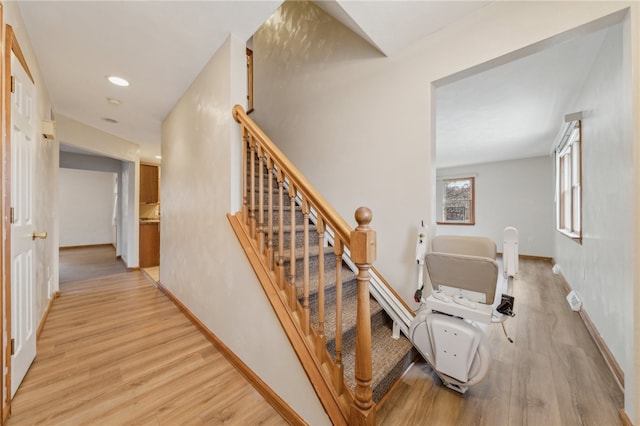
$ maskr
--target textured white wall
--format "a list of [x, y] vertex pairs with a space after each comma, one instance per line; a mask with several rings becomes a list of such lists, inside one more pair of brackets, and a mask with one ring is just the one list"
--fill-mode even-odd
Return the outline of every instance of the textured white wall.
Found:
[[[554, 217], [554, 172], [552, 159], [547, 156], [526, 159], [479, 164], [461, 167], [437, 169], [437, 177], [475, 176], [475, 210], [476, 226], [437, 225], [432, 235], [465, 235], [490, 237], [497, 245], [498, 251], [502, 252], [502, 239], [503, 229], [507, 226], [515, 226], [519, 232], [519, 254], [547, 257], [553, 257]], [[439, 197], [440, 191], [436, 191]]]
[[[558, 35], [566, 39], [620, 20], [624, 9], [630, 8], [633, 19], [631, 23], [633, 63], [638, 64], [638, 2], [588, 2], [495, 2], [386, 59], [332, 19], [325, 19], [310, 3], [284, 3], [277, 19], [271, 19], [253, 37], [255, 72], [255, 112], [253, 117], [334, 207], [353, 225], [353, 211], [361, 204], [373, 209], [372, 227], [378, 232], [378, 259], [375, 264], [406, 301], [411, 304], [415, 278], [414, 237], [420, 218], [431, 227], [434, 221], [434, 189], [435, 171], [432, 166], [434, 130], [433, 87], [453, 75], [458, 78], [543, 48]], [[640, 359], [640, 343], [634, 343], [634, 336], [640, 337], [640, 328], [621, 320], [611, 321], [606, 327], [624, 326], [626, 342], [636, 359]], [[635, 407], [640, 407], [633, 390], [640, 387], [640, 372], [634, 372], [627, 363], [624, 371], [637, 380], [625, 390], [626, 410], [633, 420]], [[634, 83], [635, 121], [637, 142], [638, 84]], [[640, 304], [640, 289], [631, 283], [636, 302], [630, 313]], [[633, 82], [638, 79], [638, 71], [634, 68]], [[636, 175], [635, 186], [640, 180]]]
[[406, 301], [412, 303], [415, 269], [413, 262], [416, 229], [421, 219], [431, 226], [434, 222], [434, 171], [432, 167], [432, 82], [510, 53], [515, 56], [523, 55], [526, 47], [617, 10], [622, 6], [605, 3], [495, 3], [387, 58], [311, 3], [290, 2], [279, 8], [280, 16], [267, 22], [253, 37], [255, 72], [255, 120], [348, 222], [354, 225], [353, 212], [362, 204], [373, 210], [372, 225], [377, 232], [378, 250], [376, 265]]
[[116, 182], [116, 174], [103, 172], [67, 169], [61, 168], [59, 172], [59, 227], [60, 247], [102, 244], [115, 244], [114, 236], [115, 226], [113, 215], [115, 198], [114, 189]]
[[65, 144], [84, 149], [106, 157], [127, 161], [139, 161], [139, 154], [140, 148], [138, 144], [107, 133], [100, 130], [77, 121], [61, 114], [56, 114], [57, 138]]
[[632, 371], [632, 348], [629, 336], [632, 332], [633, 310], [632, 298], [634, 285], [633, 271], [634, 259], [633, 172], [632, 139], [624, 136], [625, 128], [631, 128], [630, 102], [625, 102], [625, 93], [630, 92], [630, 87], [626, 86], [623, 70], [623, 54], [622, 23], [610, 29], [586, 83], [580, 93], [572, 111], [583, 111], [582, 132], [583, 188], [583, 241], [580, 245], [556, 231], [554, 256], [569, 284], [582, 298], [583, 306], [617, 360], [627, 373]]
[[239, 127], [232, 118], [231, 111], [234, 104], [242, 104], [246, 98], [245, 42], [231, 35], [217, 52], [163, 122], [162, 133], [163, 166], [161, 180], [162, 217], [161, 224], [161, 260], [160, 281], [277, 393], [311, 425], [329, 424], [328, 419], [294, 353], [225, 215], [237, 208], [238, 194], [232, 194], [232, 188], [239, 188], [231, 179], [237, 177], [238, 159]]

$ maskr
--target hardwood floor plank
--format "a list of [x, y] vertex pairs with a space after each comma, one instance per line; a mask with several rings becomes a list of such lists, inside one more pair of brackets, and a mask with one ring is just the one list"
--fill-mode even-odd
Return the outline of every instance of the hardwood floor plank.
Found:
[[512, 379], [512, 389], [510, 401], [509, 423], [515, 425], [561, 425], [560, 407], [558, 403], [558, 395], [555, 387], [551, 364], [548, 357], [536, 351], [519, 350], [517, 354], [518, 360], [514, 365]]
[[43, 424], [52, 425], [102, 424], [117, 425], [142, 424], [152, 425], [171, 424], [222, 424], [226, 419], [273, 425], [287, 424], [279, 415], [182, 313], [178, 308], [138, 271], [66, 284], [61, 295], [54, 303], [39, 340], [37, 357], [13, 400], [9, 425]]
[[378, 411], [376, 418], [379, 424], [404, 426], [424, 424], [428, 424], [425, 420], [431, 411], [435, 410], [434, 403], [434, 399], [439, 390], [440, 382], [429, 366], [422, 362], [414, 365], [405, 375], [402, 380], [388, 398], [384, 404], [382, 410]]
[[[509, 397], [511, 393], [512, 383], [511, 378], [513, 374], [513, 364], [495, 360], [493, 365], [486, 378], [473, 388], [473, 392], [469, 392], [461, 403], [460, 411], [456, 423], [460, 425], [495, 426], [508, 425], [511, 407]], [[495, 392], [494, 389], [500, 389], [502, 392]]]
[[553, 376], [557, 378], [555, 382], [560, 406], [562, 407], [561, 414], [563, 424], [604, 425], [618, 414], [616, 406], [622, 402], [614, 399], [608, 388], [599, 375], [598, 370], [604, 368], [596, 364], [595, 360], [586, 355], [582, 348], [559, 343], [554, 346], [558, 362], [552, 365]]
[[[8, 425], [44, 424], [48, 425], [109, 424], [172, 425], [251, 424], [282, 425], [284, 421], [162, 293], [155, 289], [140, 272], [133, 272], [64, 284], [60, 297], [53, 305], [38, 344], [38, 355], [13, 401], [13, 413]], [[578, 314], [569, 310], [561, 283], [551, 271], [548, 262], [523, 259], [520, 263], [520, 279], [515, 282], [516, 316], [505, 324], [515, 343], [508, 343], [498, 325], [491, 326], [488, 331], [494, 362], [487, 378], [463, 395], [444, 388], [429, 366], [420, 361], [410, 369], [376, 414], [379, 425], [484, 425], [488, 426], [545, 425], [620, 425], [618, 413], [623, 404], [623, 395]]]
[[516, 426], [525, 425], [563, 426], [584, 425], [620, 425], [618, 411], [623, 405], [623, 394], [578, 314], [570, 309], [565, 298], [566, 294], [559, 277], [553, 274], [549, 262], [538, 260], [520, 259], [520, 278], [514, 282], [515, 308], [516, 316], [504, 324], [514, 341], [513, 345], [507, 341], [499, 325], [491, 325], [486, 333], [491, 346], [493, 364], [487, 378], [461, 395], [446, 389], [424, 360], [415, 364], [380, 408], [376, 416], [380, 425], [412, 425], [433, 424], [441, 426], [456, 425]]
[[60, 262], [59, 281], [61, 285], [66, 283], [92, 279], [126, 272], [127, 268], [121, 260], [117, 258], [115, 248], [111, 245], [99, 245], [70, 248], [64, 248], [59, 250]]

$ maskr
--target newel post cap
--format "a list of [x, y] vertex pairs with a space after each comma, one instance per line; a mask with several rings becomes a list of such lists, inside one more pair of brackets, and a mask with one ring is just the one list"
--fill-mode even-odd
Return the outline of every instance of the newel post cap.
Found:
[[355, 230], [352, 231], [350, 235], [351, 255], [352, 260], [357, 264], [370, 264], [374, 262], [376, 257], [376, 232], [368, 226], [372, 219], [372, 213], [370, 209], [366, 207], [359, 207], [355, 213], [355, 218], [358, 224]]

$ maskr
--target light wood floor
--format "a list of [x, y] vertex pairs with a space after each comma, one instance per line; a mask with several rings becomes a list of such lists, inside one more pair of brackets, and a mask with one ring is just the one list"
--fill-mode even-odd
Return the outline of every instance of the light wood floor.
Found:
[[145, 275], [146, 275], [155, 282], [158, 283], [159, 281], [159, 274], [160, 276], [159, 266], [154, 267], [143, 268], [142, 270]]
[[550, 264], [542, 261], [520, 260], [520, 279], [515, 281], [516, 317], [507, 321], [506, 326], [515, 343], [508, 343], [499, 324], [492, 325], [489, 330], [494, 362], [488, 378], [470, 389], [462, 396], [443, 387], [429, 367], [423, 362], [412, 367], [399, 385], [392, 393], [377, 414], [378, 423], [384, 425], [531, 425], [554, 426], [590, 425], [607, 426], [620, 424], [618, 411], [623, 405], [623, 395], [577, 313], [570, 310], [566, 301], [563, 287], [558, 277], [552, 274]]
[[120, 273], [128, 271], [122, 260], [116, 258], [116, 249], [111, 245], [96, 245], [94, 246], [89, 246], [70, 248], [61, 248], [59, 252], [59, 281], [61, 285], [66, 283], [91, 279]]
[[[237, 424], [285, 424], [282, 419], [166, 298], [137, 271], [63, 286], [62, 295], [54, 304], [38, 345], [39, 354], [14, 400], [10, 426], [22, 424]], [[511, 344], [505, 339], [498, 324], [489, 329], [494, 361], [489, 377], [462, 396], [444, 388], [428, 366], [421, 362], [411, 368], [377, 413], [378, 423], [384, 425], [530, 425], [555, 426], [620, 424], [617, 411], [623, 405], [623, 396], [578, 315], [569, 309], [559, 279], [551, 273], [549, 263], [524, 260], [520, 262], [520, 279], [515, 282], [516, 315], [505, 325], [516, 343]]]
[[118, 425], [141, 424], [157, 425], [200, 424], [250, 424], [281, 425], [286, 423], [260, 395], [167, 298], [140, 272], [128, 272], [100, 278], [64, 284], [61, 295], [54, 303], [38, 343], [38, 355], [13, 401], [9, 425], [73, 425], [82, 424]]

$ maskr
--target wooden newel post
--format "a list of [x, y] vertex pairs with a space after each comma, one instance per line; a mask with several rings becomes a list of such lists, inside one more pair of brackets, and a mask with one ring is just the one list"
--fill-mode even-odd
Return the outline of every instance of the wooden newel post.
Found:
[[351, 232], [350, 241], [351, 258], [358, 268], [357, 280], [358, 284], [355, 363], [355, 378], [356, 382], [353, 402], [351, 407], [350, 420], [350, 425], [375, 425], [375, 404], [372, 398], [372, 370], [371, 347], [371, 328], [369, 286], [370, 275], [369, 270], [376, 256], [376, 233], [369, 227], [372, 217], [371, 210], [365, 207], [359, 207], [355, 213], [355, 218], [358, 224], [357, 228]]

